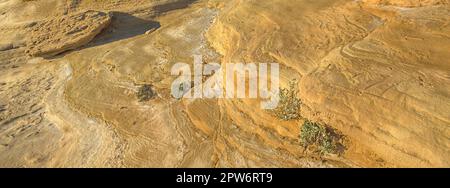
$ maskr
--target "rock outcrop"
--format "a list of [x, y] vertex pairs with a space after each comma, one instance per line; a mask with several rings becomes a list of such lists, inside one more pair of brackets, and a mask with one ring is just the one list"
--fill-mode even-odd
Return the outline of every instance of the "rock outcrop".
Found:
[[36, 23], [30, 28], [29, 37], [27, 53], [32, 56], [38, 56], [47, 57], [52, 56], [71, 50], [78, 48], [88, 43], [105, 28], [111, 23], [111, 16], [107, 13], [95, 11], [85, 11], [82, 12], [60, 17], [47, 19]]

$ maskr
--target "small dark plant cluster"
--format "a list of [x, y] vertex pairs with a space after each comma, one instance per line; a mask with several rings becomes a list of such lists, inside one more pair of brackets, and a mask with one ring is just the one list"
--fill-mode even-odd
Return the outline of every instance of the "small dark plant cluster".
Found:
[[156, 94], [153, 90], [151, 85], [147, 84], [144, 85], [143, 85], [138, 89], [137, 96], [138, 100], [141, 102], [147, 101], [153, 98]]
[[321, 155], [328, 154], [342, 154], [345, 149], [344, 145], [342, 144], [343, 140], [343, 136], [335, 132], [336, 131], [329, 127], [321, 124], [306, 120], [303, 124], [301, 128], [300, 139], [302, 145], [305, 149], [313, 149], [313, 151], [317, 152]]

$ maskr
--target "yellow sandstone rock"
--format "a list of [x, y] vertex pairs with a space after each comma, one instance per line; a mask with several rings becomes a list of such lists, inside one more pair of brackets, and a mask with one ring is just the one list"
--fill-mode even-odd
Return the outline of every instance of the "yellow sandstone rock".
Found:
[[[448, 0], [295, 0], [122, 0], [108, 1], [86, 0], [38, 0], [34, 1], [4, 0], [0, 2], [0, 120], [0, 166], [5, 167], [450, 167], [450, 8]], [[193, 65], [195, 55], [202, 55], [204, 63], [279, 63], [281, 88], [287, 88], [295, 79], [301, 104], [298, 118], [282, 120], [271, 111], [260, 109], [260, 99], [176, 99], [171, 96], [171, 85], [176, 76], [171, 75], [172, 66], [180, 62]], [[343, 136], [344, 153], [319, 155], [304, 148], [300, 142], [301, 125], [307, 120], [319, 123]], [[142, 86], [151, 86], [151, 97], [140, 100], [139, 95]], [[214, 77], [203, 77], [213, 82]]]

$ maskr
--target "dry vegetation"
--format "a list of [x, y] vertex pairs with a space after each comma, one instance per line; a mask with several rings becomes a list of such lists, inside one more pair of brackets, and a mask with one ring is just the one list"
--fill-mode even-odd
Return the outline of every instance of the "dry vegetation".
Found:
[[309, 121], [311, 120], [306, 120], [303, 124], [301, 128], [300, 139], [302, 145], [306, 150], [313, 148], [313, 150], [321, 155], [328, 154], [341, 154], [345, 151], [345, 147], [343, 143], [345, 137], [339, 134], [335, 130], [330, 127], [314, 122]]
[[301, 104], [301, 100], [298, 97], [298, 83], [294, 80], [289, 83], [289, 88], [282, 88], [281, 87], [279, 96], [280, 98], [279, 104], [276, 109], [273, 110], [274, 114], [280, 119], [288, 121], [289, 120], [297, 120], [301, 118], [300, 111]]

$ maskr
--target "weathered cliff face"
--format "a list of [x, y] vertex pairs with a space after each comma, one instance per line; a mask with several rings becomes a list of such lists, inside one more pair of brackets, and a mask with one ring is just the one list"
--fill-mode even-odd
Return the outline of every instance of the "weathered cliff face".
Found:
[[[447, 1], [318, 0], [232, 0], [228, 1], [210, 0], [126, 0], [110, 1], [78, 0], [56, 1], [38, 0], [34, 1], [6, 0], [0, 2], [0, 29], [4, 34], [0, 38], [0, 166], [99, 167], [294, 167], [448, 167], [450, 152], [450, 53], [449, 19], [450, 8]], [[299, 111], [302, 118], [287, 121], [279, 118], [271, 111], [260, 109], [260, 101], [247, 99], [174, 99], [170, 94], [171, 83], [177, 77], [170, 74], [172, 66], [179, 62], [193, 64], [193, 55], [202, 55], [204, 63], [280, 63], [280, 84], [284, 89], [295, 79], [302, 104]], [[301, 146], [299, 137], [301, 125], [306, 119], [325, 124], [345, 136], [345, 151], [340, 155], [319, 155]], [[151, 87], [150, 100], [140, 100], [138, 96], [142, 86]], [[27, 14], [18, 15], [17, 10], [27, 10]], [[210, 81], [216, 77], [204, 78]]]

